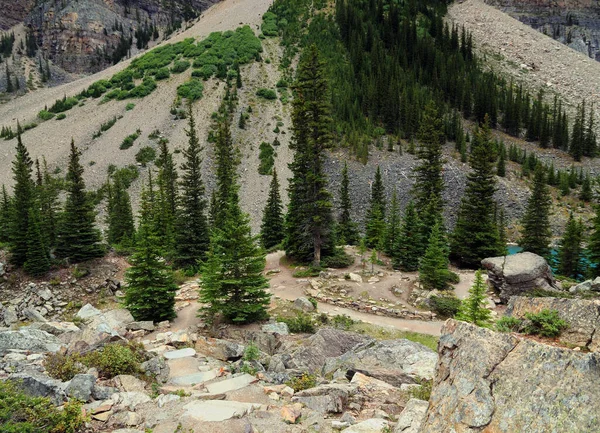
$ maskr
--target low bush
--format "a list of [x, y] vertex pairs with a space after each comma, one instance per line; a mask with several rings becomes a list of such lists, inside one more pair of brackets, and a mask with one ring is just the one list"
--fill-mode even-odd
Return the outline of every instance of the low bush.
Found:
[[69, 381], [77, 374], [84, 373], [86, 369], [85, 365], [80, 360], [79, 356], [61, 354], [60, 352], [47, 356], [44, 362], [44, 366], [47, 372], [52, 377], [64, 381]]
[[56, 116], [56, 120], [62, 120], [66, 118], [67, 117], [65, 113], [61, 113]]
[[167, 79], [170, 77], [170, 73], [169, 69], [165, 67], [166, 68], [161, 68], [156, 71], [154, 75], [156, 80], [162, 80]]
[[90, 368], [93, 367], [97, 369], [100, 375], [105, 378], [111, 378], [121, 374], [136, 375], [140, 375], [140, 366], [146, 359], [142, 345], [131, 342], [127, 344], [112, 343], [99, 350], [86, 355], [81, 359], [82, 363]]
[[138, 129], [135, 133], [131, 134], [124, 139], [120, 146], [120, 150], [125, 150], [131, 148], [136, 140], [138, 139], [141, 133], [142, 132]]
[[149, 163], [155, 160], [156, 156], [156, 150], [149, 146], [144, 146], [146, 147], [141, 148], [136, 155], [136, 161], [142, 165], [144, 168]]
[[495, 329], [500, 332], [517, 332], [522, 324], [522, 320], [514, 317], [506, 316], [496, 321], [495, 325]]
[[191, 79], [191, 80], [183, 84], [178, 87], [177, 92], [178, 96], [185, 98], [191, 101], [195, 101], [201, 99], [203, 95], [204, 86], [201, 80], [195, 79]]
[[446, 318], [454, 317], [454, 316], [458, 311], [461, 304], [461, 300], [454, 296], [432, 296], [429, 300], [430, 306], [433, 311], [439, 315]]
[[353, 325], [357, 323], [357, 322], [348, 316], [346, 315], [336, 315], [331, 319], [330, 323], [331, 322], [333, 326], [339, 329], [349, 330], [352, 326]]
[[61, 99], [55, 101], [55, 102], [48, 110], [49, 112], [54, 113], [59, 113], [70, 110], [70, 109], [79, 104], [79, 99], [72, 97], [67, 98], [66, 96]]
[[178, 74], [183, 72], [187, 70], [191, 65], [189, 61], [176, 61], [171, 69], [171, 72], [174, 73]]
[[17, 384], [7, 381], [0, 381], [0, 432], [11, 433], [75, 433], [83, 427], [86, 420], [81, 403], [73, 401], [67, 403], [60, 409], [53, 405], [49, 398], [41, 397], [31, 397], [19, 389]]
[[134, 109], [135, 108], [135, 104], [133, 103], [128, 103], [125, 108], [126, 111], [130, 111]]
[[246, 361], [254, 361], [258, 360], [260, 356], [260, 352], [258, 348], [255, 344], [251, 342], [246, 347], [243, 356], [243, 360]]
[[56, 115], [46, 110], [41, 110], [38, 114], [38, 118], [42, 120], [42, 121], [46, 121], [51, 119]]
[[311, 316], [305, 313], [298, 312], [295, 317], [279, 317], [278, 321], [286, 323], [290, 332], [295, 333], [315, 333], [315, 324]]
[[261, 26], [261, 30], [264, 36], [272, 37], [278, 35], [277, 15], [272, 12], [266, 12], [263, 16], [263, 22]]
[[321, 261], [321, 266], [325, 268], [331, 268], [340, 269], [348, 267], [354, 264], [355, 258], [345, 253], [342, 248], [337, 248], [333, 255], [327, 256]]
[[317, 385], [317, 379], [316, 375], [307, 373], [303, 373], [301, 376], [293, 378], [286, 382], [286, 384], [297, 392], [312, 388]]
[[553, 338], [558, 337], [564, 329], [568, 328], [567, 322], [561, 319], [558, 314], [558, 311], [545, 309], [538, 313], [526, 313], [524, 317], [528, 320], [524, 324], [524, 332], [531, 335], [538, 335]]
[[109, 174], [116, 180], [118, 179], [123, 184], [125, 188], [129, 188], [130, 185], [139, 177], [139, 173], [138, 169], [135, 165], [131, 165], [117, 169], [114, 165], [109, 167]]
[[413, 398], [426, 401], [429, 401], [432, 392], [433, 380], [429, 380], [425, 381], [421, 381], [420, 386], [418, 387], [412, 388], [409, 392], [410, 397]]
[[274, 162], [274, 158], [275, 152], [273, 147], [270, 143], [262, 142], [259, 147], [259, 155], [260, 163], [258, 169], [259, 174], [264, 175], [271, 175], [273, 170]]
[[264, 99], [269, 100], [273, 100], [277, 99], [277, 95], [275, 91], [271, 89], [261, 88], [256, 92], [257, 96]]

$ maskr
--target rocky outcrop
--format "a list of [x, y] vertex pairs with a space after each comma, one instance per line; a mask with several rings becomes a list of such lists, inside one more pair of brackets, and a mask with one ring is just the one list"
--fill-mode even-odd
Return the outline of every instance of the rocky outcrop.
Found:
[[420, 433], [481, 432], [510, 433], [519, 432], [537, 433], [556, 432], [597, 432], [598, 420], [597, 402], [600, 401], [600, 388], [596, 385], [600, 374], [600, 353], [586, 353], [550, 346], [512, 335], [499, 333], [462, 322], [448, 320], [443, 328], [439, 346], [439, 360], [428, 410]]
[[500, 299], [505, 303], [509, 300], [511, 296], [517, 296], [535, 289], [540, 289], [552, 291], [558, 289], [550, 268], [545, 259], [533, 253], [527, 252], [506, 256], [482, 259], [482, 267], [488, 271], [488, 280], [494, 289], [499, 292]]
[[24, 328], [17, 331], [6, 331], [0, 332], [0, 356], [14, 350], [31, 352], [35, 353], [56, 352], [62, 347], [61, 341], [55, 336], [43, 331], [36, 329], [28, 329]]
[[560, 336], [560, 340], [575, 346], [584, 347], [592, 351], [600, 351], [600, 300], [582, 300], [546, 297], [542, 298], [512, 297], [505, 312], [507, 316], [515, 317], [521, 319], [525, 318], [526, 313], [538, 313], [543, 310], [556, 310], [560, 318], [568, 323], [568, 329], [563, 330]]
[[502, 10], [523, 23], [570, 47], [595, 59], [600, 61], [600, 0], [571, 0], [567, 1], [545, 0], [485, 0], [485, 2]]
[[19, 23], [26, 17], [35, 3], [34, 0], [0, 0], [0, 22], [0, 30], [7, 30]]

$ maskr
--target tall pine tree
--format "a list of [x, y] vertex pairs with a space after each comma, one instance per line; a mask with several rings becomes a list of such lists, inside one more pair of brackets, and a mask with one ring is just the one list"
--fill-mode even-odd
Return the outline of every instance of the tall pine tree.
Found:
[[483, 258], [504, 255], [505, 245], [501, 245], [495, 214], [496, 204], [494, 197], [496, 186], [495, 169], [496, 153], [492, 142], [489, 121], [486, 116], [485, 123], [474, 132], [473, 146], [469, 161], [472, 170], [467, 176], [467, 185], [458, 214], [456, 226], [451, 239], [451, 247], [452, 253], [464, 266], [477, 268]]
[[351, 214], [351, 203], [349, 189], [349, 180], [347, 163], [345, 162], [342, 172], [342, 177], [340, 191], [340, 212], [337, 223], [337, 242], [343, 245], [353, 245], [357, 244], [359, 237], [358, 229], [355, 222], [352, 221]]
[[424, 253], [426, 249], [426, 243], [423, 239], [423, 232], [419, 218], [413, 202], [410, 202], [406, 208], [398, 240], [394, 246], [392, 257], [393, 267], [398, 268], [404, 271], [411, 272], [418, 270], [420, 258]]
[[121, 245], [125, 246], [130, 245], [133, 241], [134, 233], [135, 229], [134, 224], [130, 197], [121, 178], [117, 177], [112, 185], [108, 182], [110, 192], [108, 200], [108, 230], [107, 239], [110, 245]]
[[539, 164], [535, 171], [531, 195], [528, 201], [525, 213], [522, 222], [523, 230], [520, 245], [524, 250], [548, 258], [550, 253], [550, 243], [552, 235], [549, 216], [552, 204], [552, 199], [546, 182], [546, 178], [544, 168]]
[[438, 221], [432, 228], [426, 251], [420, 262], [419, 269], [419, 280], [425, 289], [434, 290], [443, 290], [447, 288], [449, 283], [454, 280], [452, 272], [448, 269], [449, 263], [449, 251], [443, 225]]
[[569, 278], [578, 279], [585, 274], [582, 260], [583, 256], [583, 250], [582, 246], [583, 236], [583, 225], [581, 220], [576, 220], [571, 212], [565, 230], [565, 232], [559, 244], [558, 257], [558, 264], [557, 268], [558, 274]]
[[159, 156], [156, 161], [156, 166], [159, 168], [157, 180], [158, 187], [157, 202], [158, 212], [157, 225], [157, 234], [159, 238], [159, 242], [167, 257], [172, 256], [175, 249], [175, 229], [177, 213], [178, 193], [178, 176], [173, 156], [168, 147], [168, 140], [162, 138], [159, 143]]
[[45, 244], [45, 240], [40, 229], [40, 217], [38, 208], [39, 204], [35, 203], [29, 210], [28, 230], [27, 237], [28, 244], [27, 257], [23, 267], [25, 271], [32, 276], [41, 276], [48, 272], [50, 268], [50, 263], [49, 252]]
[[2, 185], [2, 196], [0, 199], [0, 244], [7, 243], [10, 241], [12, 208], [12, 204], [11, 199], [6, 189], [5, 185]]
[[372, 185], [371, 192], [371, 198], [370, 207], [367, 214], [367, 218], [365, 226], [366, 238], [366, 243], [369, 248], [377, 248], [382, 244], [384, 240], [386, 224], [385, 223], [385, 209], [386, 205], [384, 188], [379, 165], [376, 171], [375, 178]]
[[276, 169], [273, 169], [273, 174], [268, 199], [264, 210], [261, 228], [261, 239], [263, 247], [268, 250], [276, 246], [280, 245], [283, 240], [285, 235], [284, 228], [283, 207], [280, 194], [280, 187], [277, 175]]
[[389, 212], [386, 227], [384, 245], [384, 252], [390, 256], [392, 256], [394, 251], [394, 246], [399, 242], [401, 225], [400, 212], [400, 207], [396, 189], [394, 188]]

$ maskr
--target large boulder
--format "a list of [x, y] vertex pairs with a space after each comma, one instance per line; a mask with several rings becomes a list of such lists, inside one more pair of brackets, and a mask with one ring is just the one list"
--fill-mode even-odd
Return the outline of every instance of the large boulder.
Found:
[[13, 382], [27, 394], [36, 397], [48, 397], [54, 404], [59, 405], [68, 399], [65, 390], [67, 384], [38, 372], [24, 372], [12, 374], [8, 379]]
[[8, 306], [2, 310], [2, 318], [5, 325], [5, 326], [9, 327], [13, 324], [18, 322], [18, 317], [17, 312], [15, 306], [11, 305]]
[[372, 341], [359, 346], [336, 358], [328, 359], [323, 370], [324, 374], [332, 373], [339, 369], [357, 372], [383, 380], [395, 386], [399, 386], [403, 383], [414, 383], [414, 379], [433, 379], [438, 356], [434, 351], [424, 345], [404, 339], [396, 340]]
[[527, 252], [512, 255], [482, 259], [482, 267], [487, 270], [489, 282], [499, 294], [501, 301], [507, 303], [511, 296], [516, 296], [537, 289], [541, 289], [550, 291], [559, 290], [550, 267], [544, 258], [535, 254]]
[[157, 356], [141, 364], [140, 368], [142, 372], [155, 379], [161, 383], [166, 383], [168, 380], [170, 372], [170, 368], [163, 357]]
[[596, 402], [600, 401], [600, 388], [597, 384], [600, 373], [600, 353], [584, 353], [568, 349], [550, 346], [531, 340], [508, 334], [499, 333], [462, 322], [450, 320], [444, 324], [439, 345], [440, 356], [428, 409], [420, 433], [476, 432], [485, 431], [499, 433], [591, 432], [598, 430], [598, 406]]
[[342, 413], [347, 404], [349, 396], [355, 391], [353, 385], [333, 384], [326, 385], [322, 385], [295, 393], [292, 401], [301, 403], [308, 408], [321, 414], [334, 413]]
[[22, 328], [16, 331], [0, 331], [0, 357], [12, 350], [23, 350], [36, 353], [57, 352], [62, 346], [61, 341], [55, 336], [41, 330], [35, 329]]
[[509, 302], [505, 314], [514, 317], [521, 319], [525, 318], [526, 313], [538, 313], [543, 310], [556, 310], [560, 318], [567, 322], [568, 326], [560, 335], [560, 340], [573, 345], [581, 347], [585, 347], [592, 351], [600, 351], [600, 300], [585, 300], [545, 297], [540, 298], [518, 297], [512, 297]]
[[217, 359], [223, 361], [238, 361], [243, 355], [245, 350], [245, 346], [231, 341], [211, 338], [199, 337], [196, 342], [195, 349], [199, 354]]
[[302, 346], [292, 353], [290, 359], [285, 361], [286, 368], [290, 368], [306, 370], [313, 372], [320, 372], [325, 364], [328, 358], [338, 357], [358, 346], [358, 345], [374, 341], [372, 338], [362, 335], [332, 328], [322, 328], [318, 332], [307, 339]]
[[110, 339], [114, 339], [124, 336], [127, 331], [126, 327], [135, 320], [129, 311], [125, 309], [116, 309], [102, 312], [93, 307], [89, 304], [87, 304], [78, 311], [77, 316], [84, 321], [85, 325], [82, 332], [76, 337], [79, 339], [91, 345]]
[[66, 387], [65, 392], [69, 397], [85, 402], [89, 402], [92, 398], [92, 396], [96, 381], [96, 377], [91, 374], [76, 374], [71, 380]]

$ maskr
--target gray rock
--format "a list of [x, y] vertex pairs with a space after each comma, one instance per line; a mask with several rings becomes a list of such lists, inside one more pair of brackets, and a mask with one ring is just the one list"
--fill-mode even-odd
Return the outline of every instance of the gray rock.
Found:
[[314, 305], [305, 297], [301, 297], [296, 299], [293, 303], [293, 307], [298, 310], [305, 312], [311, 312], [315, 310], [315, 309]]
[[150, 321], [139, 321], [137, 322], [133, 322], [126, 325], [126, 329], [133, 331], [139, 330], [143, 330], [151, 332], [155, 330], [154, 322]]
[[51, 291], [47, 288], [38, 288], [35, 292], [37, 295], [45, 301], [50, 301], [53, 297], [53, 295]]
[[426, 413], [428, 406], [428, 402], [426, 401], [415, 399], [410, 399], [401, 413], [398, 418], [394, 433], [418, 433]]
[[287, 324], [283, 322], [276, 322], [274, 323], [269, 323], [262, 326], [262, 331], [269, 333], [275, 333], [281, 335], [289, 335], [289, 329]]
[[[430, 379], [434, 376], [438, 355], [432, 350], [421, 344], [403, 339], [397, 340], [371, 341], [355, 348], [336, 358], [327, 360], [323, 370], [324, 374], [332, 373], [341, 368], [350, 371], [357, 371], [385, 381], [391, 380], [393, 385], [398, 386], [402, 383], [415, 382], [409, 379]], [[397, 373], [397, 380], [392, 380], [392, 376]]]
[[242, 357], [245, 350], [245, 346], [237, 343], [225, 340], [201, 337], [197, 341], [195, 346], [197, 353], [223, 361], [236, 361]]
[[55, 336], [41, 330], [24, 328], [17, 331], [0, 331], [0, 355], [4, 355], [10, 350], [24, 350], [36, 353], [56, 352], [62, 347], [62, 343]]
[[569, 292], [572, 293], [584, 292], [588, 292], [591, 290], [592, 286], [592, 280], [587, 280], [574, 286], [569, 289]]
[[535, 289], [541, 289], [551, 291], [557, 291], [558, 287], [552, 274], [552, 271], [545, 259], [533, 253], [527, 252], [506, 256], [482, 259], [482, 267], [487, 270], [489, 282], [499, 293], [500, 299], [506, 304], [511, 296], [517, 296]]
[[193, 357], [196, 355], [196, 351], [192, 348], [186, 348], [182, 349], [171, 351], [164, 352], [163, 355], [166, 359], [179, 359], [189, 357]]
[[90, 374], [77, 374], [71, 380], [65, 389], [65, 393], [70, 397], [84, 402], [88, 402], [91, 400], [96, 380], [96, 377]]
[[99, 316], [101, 313], [101, 311], [97, 309], [90, 304], [86, 304], [80, 309], [76, 315], [79, 319], [86, 320], [96, 316]]
[[3, 318], [4, 324], [8, 327], [9, 327], [13, 324], [18, 322], [18, 318], [17, 313], [15, 306], [11, 305], [8, 305], [3, 311]]
[[117, 388], [112, 387], [100, 386], [96, 384], [93, 388], [92, 393], [92, 397], [96, 400], [104, 401], [105, 400], [109, 399], [111, 396], [119, 391]]
[[514, 297], [510, 299], [505, 315], [523, 319], [528, 312], [534, 313], [538, 313], [543, 310], [556, 310], [560, 318], [566, 321], [568, 325], [567, 329], [563, 330], [559, 338], [560, 340], [573, 345], [587, 348], [592, 351], [600, 351], [600, 300], [585, 300], [545, 297], [534, 298], [524, 297]]
[[34, 329], [38, 329], [46, 332], [53, 335], [57, 336], [65, 334], [71, 332], [75, 333], [81, 330], [74, 323], [70, 322], [38, 322], [30, 325], [26, 328]]
[[487, 431], [501, 433], [527, 432], [532, 433], [561, 432], [597, 432], [598, 422], [597, 403], [600, 399], [600, 389], [597, 385], [597, 379], [600, 375], [600, 353], [584, 353], [562, 348], [549, 346], [535, 341], [493, 331], [462, 322], [450, 320], [444, 324], [439, 345], [440, 357], [429, 406], [420, 431], [442, 433]]
[[249, 385], [258, 381], [258, 380], [255, 376], [248, 374], [241, 374], [241, 375], [230, 378], [216, 382], [209, 383], [205, 385], [205, 386], [209, 393], [214, 394], [220, 394], [236, 390], [241, 389]]
[[144, 392], [147, 384], [143, 381], [133, 376], [129, 375], [119, 375], [113, 378], [114, 383], [119, 390], [126, 392]]
[[141, 364], [141, 370], [147, 374], [153, 377], [158, 381], [162, 383], [166, 383], [169, 377], [170, 369], [164, 358], [159, 356], [151, 359]]
[[389, 422], [383, 419], [375, 418], [371, 418], [373, 419], [368, 419], [342, 430], [342, 433], [379, 433], [389, 426]]
[[358, 345], [373, 341], [371, 337], [331, 328], [321, 328], [317, 333], [308, 338], [307, 343], [292, 353], [288, 361], [284, 361], [287, 368], [291, 368], [307, 370], [313, 372], [320, 372], [325, 364], [328, 358], [338, 357], [351, 350]]
[[149, 402], [151, 399], [147, 394], [140, 392], [122, 392], [117, 394], [118, 398], [117, 405], [121, 408], [126, 408], [130, 410], [134, 410], [136, 406]]
[[252, 411], [252, 410], [260, 408], [261, 404], [251, 403], [245, 403], [234, 401], [212, 400], [206, 401], [194, 401], [185, 405], [183, 408], [185, 412], [182, 417], [187, 421], [192, 423], [205, 422], [219, 422], [234, 418], [240, 418]]
[[23, 315], [29, 320], [33, 322], [47, 322], [47, 320], [40, 312], [33, 308], [27, 308], [22, 311]]
[[182, 398], [178, 395], [170, 394], [161, 394], [157, 399], [157, 406], [160, 408], [172, 402], [180, 400]]
[[295, 393], [292, 401], [301, 403], [312, 410], [322, 414], [333, 413], [342, 413], [347, 405], [349, 395], [353, 392], [354, 387], [349, 385], [329, 384], [315, 387]]
[[49, 398], [54, 404], [61, 405], [67, 398], [65, 391], [67, 384], [38, 372], [26, 372], [13, 374], [8, 378], [26, 393], [32, 396]]
[[0, 263], [0, 277], [5, 275], [6, 271], [5, 270], [5, 264], [1, 262]]
[[592, 282], [591, 286], [591, 290], [594, 291], [600, 291], [600, 277], [596, 277]]

